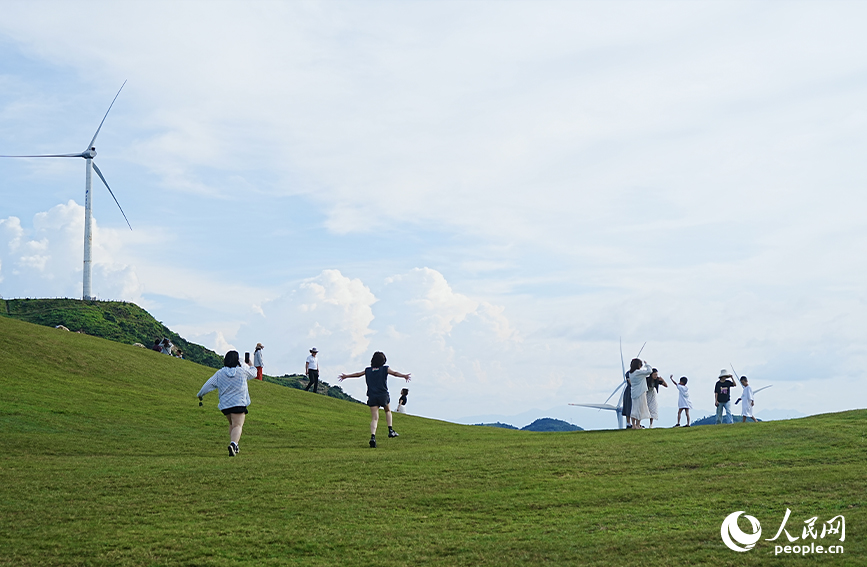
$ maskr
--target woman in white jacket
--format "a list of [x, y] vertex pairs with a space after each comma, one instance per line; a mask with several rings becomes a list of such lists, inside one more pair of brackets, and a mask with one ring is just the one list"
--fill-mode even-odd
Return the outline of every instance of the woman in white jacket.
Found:
[[631, 389], [632, 407], [631, 418], [633, 430], [642, 428], [641, 421], [645, 419], [649, 419], [651, 415], [648, 406], [646, 394], [648, 389], [646, 379], [652, 374], [652, 367], [645, 362], [636, 358], [631, 361], [630, 370], [627, 374]]
[[255, 368], [241, 363], [238, 351], [231, 350], [224, 356], [224, 367], [217, 371], [203, 386], [197, 395], [201, 403], [202, 397], [216, 388], [219, 392], [219, 402], [218, 407], [226, 417], [229, 422], [230, 431], [229, 456], [235, 456], [239, 451], [239, 443], [246, 415], [248, 412], [247, 408], [251, 403], [248, 389], [247, 380], [255, 379], [257, 374]]

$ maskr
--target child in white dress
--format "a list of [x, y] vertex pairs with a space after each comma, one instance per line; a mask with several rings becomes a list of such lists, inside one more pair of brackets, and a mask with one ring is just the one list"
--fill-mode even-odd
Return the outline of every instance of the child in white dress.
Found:
[[754, 398], [752, 390], [748, 383], [748, 380], [746, 376], [741, 376], [740, 381], [744, 389], [742, 395], [735, 403], [736, 404], [743, 401], [742, 410], [742, 422], [746, 422], [748, 417], [753, 419], [754, 423], [758, 421], [753, 414]]
[[670, 379], [678, 390], [678, 408], [677, 423], [675, 427], [680, 427], [681, 415], [684, 411], [686, 414], [686, 427], [690, 427], [690, 415], [689, 410], [693, 407], [690, 400], [688, 388], [686, 385], [688, 381], [687, 377], [683, 376], [680, 380], [680, 383], [675, 382], [672, 375], [670, 375]]

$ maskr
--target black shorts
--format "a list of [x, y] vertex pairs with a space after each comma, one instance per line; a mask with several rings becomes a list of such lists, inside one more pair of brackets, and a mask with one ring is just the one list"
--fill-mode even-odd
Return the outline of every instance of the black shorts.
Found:
[[387, 393], [385, 396], [379, 396], [368, 399], [367, 403], [368, 407], [383, 407], [387, 406], [390, 402], [390, 397]]
[[248, 414], [247, 406], [233, 406], [235, 407], [226, 408], [221, 410], [224, 415], [235, 414]]

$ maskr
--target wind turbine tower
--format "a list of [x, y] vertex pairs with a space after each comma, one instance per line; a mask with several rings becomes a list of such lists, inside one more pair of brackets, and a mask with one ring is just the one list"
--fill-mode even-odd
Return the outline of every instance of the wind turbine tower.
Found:
[[88, 146], [83, 152], [70, 154], [32, 155], [4, 155], [0, 157], [15, 158], [38, 158], [77, 157], [84, 158], [86, 163], [85, 221], [84, 226], [84, 247], [82, 300], [96, 299], [91, 293], [92, 253], [92, 172], [95, 171], [106, 187], [120, 210], [131, 231], [130, 223], [100, 170], [93, 160], [97, 154], [95, 144], [98, 135], [110, 111], [126, 82], [125, 81], [114, 98]]

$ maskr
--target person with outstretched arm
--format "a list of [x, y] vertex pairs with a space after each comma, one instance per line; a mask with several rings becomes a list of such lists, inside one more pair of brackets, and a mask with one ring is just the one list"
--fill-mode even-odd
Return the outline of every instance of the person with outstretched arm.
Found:
[[251, 403], [248, 389], [247, 380], [256, 379], [257, 372], [255, 368], [241, 362], [237, 351], [231, 350], [224, 356], [224, 366], [213, 375], [202, 387], [197, 395], [201, 403], [204, 395], [216, 389], [219, 393], [219, 401], [218, 408], [226, 417], [229, 423], [230, 441], [228, 448], [229, 456], [233, 457], [239, 453], [239, 443], [248, 407]]
[[348, 378], [355, 378], [363, 376], [366, 378], [368, 399], [367, 404], [371, 411], [370, 438], [369, 445], [372, 449], [377, 447], [376, 436], [380, 406], [385, 409], [387, 425], [389, 430], [388, 438], [398, 437], [398, 433], [393, 430], [392, 413], [390, 409], [390, 398], [387, 386], [388, 375], [404, 378], [408, 383], [411, 379], [409, 374], [403, 374], [393, 370], [386, 366], [387, 359], [383, 352], [376, 351], [371, 360], [371, 366], [360, 372], [339, 375], [340, 382]]

